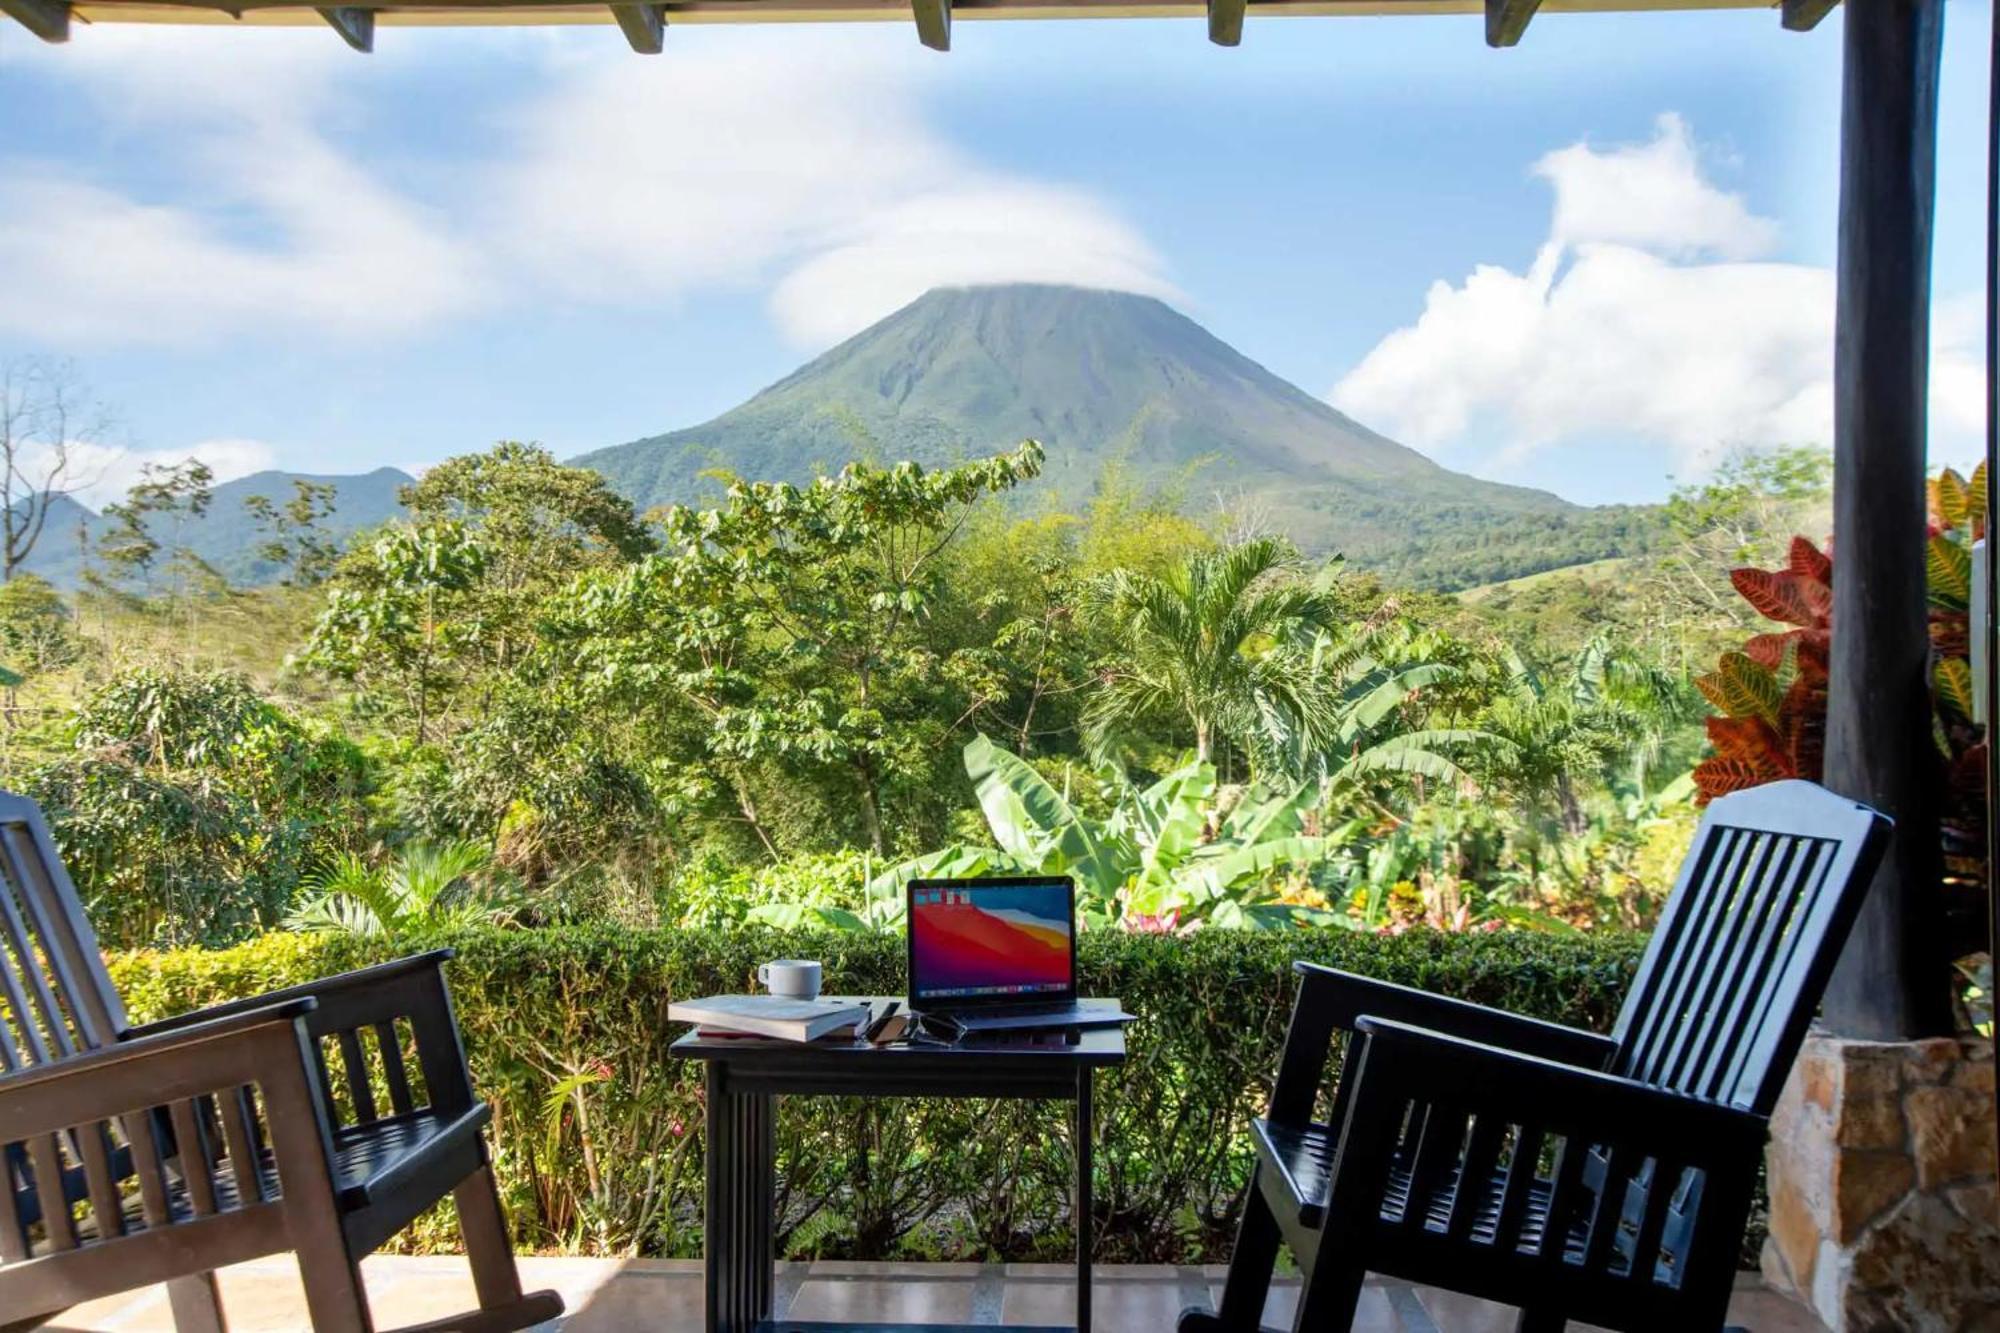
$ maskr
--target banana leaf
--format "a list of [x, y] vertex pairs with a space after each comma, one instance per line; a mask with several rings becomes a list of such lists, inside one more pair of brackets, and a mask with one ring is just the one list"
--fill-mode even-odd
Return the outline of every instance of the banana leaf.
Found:
[[1025, 761], [981, 735], [965, 746], [964, 761], [987, 821], [1003, 851], [1045, 873], [1073, 872], [1082, 882], [1086, 892], [1111, 893], [1123, 879], [1115, 849], [1105, 846], [1062, 796]]

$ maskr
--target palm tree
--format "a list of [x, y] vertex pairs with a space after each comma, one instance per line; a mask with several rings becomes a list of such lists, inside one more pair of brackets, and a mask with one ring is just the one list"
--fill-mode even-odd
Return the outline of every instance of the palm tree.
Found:
[[1596, 639], [1553, 671], [1537, 669], [1511, 652], [1506, 657], [1508, 676], [1504, 689], [1487, 708], [1479, 724], [1490, 736], [1491, 776], [1520, 800], [1528, 835], [1531, 873], [1539, 873], [1543, 843], [1549, 835], [1576, 837], [1589, 826], [1582, 794], [1587, 783], [1604, 777], [1611, 766], [1631, 764], [1642, 787], [1646, 767], [1671, 728], [1687, 718], [1686, 687], [1669, 673], [1652, 667]]
[[1120, 569], [1105, 577], [1097, 591], [1119, 646], [1101, 672], [1099, 687], [1082, 715], [1086, 747], [1102, 761], [1129, 729], [1150, 722], [1177, 722], [1192, 730], [1197, 762], [1211, 762], [1217, 741], [1226, 736], [1279, 726], [1312, 742], [1331, 734], [1334, 719], [1314, 681], [1297, 673], [1291, 656], [1273, 651], [1281, 645], [1305, 646], [1338, 624], [1337, 610], [1318, 588], [1284, 576], [1296, 568], [1297, 556], [1286, 542], [1260, 537], [1225, 549], [1192, 553], [1162, 575]]
[[341, 855], [325, 870], [306, 878], [302, 886], [312, 895], [287, 921], [293, 929], [398, 938], [420, 930], [459, 927], [503, 920], [512, 913], [508, 905], [487, 899], [475, 886], [472, 880], [491, 865], [492, 853], [482, 845], [461, 841], [410, 845], [373, 868], [353, 852]]

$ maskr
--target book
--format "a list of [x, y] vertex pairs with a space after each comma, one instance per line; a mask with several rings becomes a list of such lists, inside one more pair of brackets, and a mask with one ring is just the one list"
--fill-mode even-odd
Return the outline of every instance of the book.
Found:
[[825, 1000], [802, 1000], [770, 995], [723, 995], [669, 1004], [669, 1021], [691, 1023], [701, 1030], [768, 1037], [805, 1043], [866, 1019], [869, 1012], [867, 1004]]

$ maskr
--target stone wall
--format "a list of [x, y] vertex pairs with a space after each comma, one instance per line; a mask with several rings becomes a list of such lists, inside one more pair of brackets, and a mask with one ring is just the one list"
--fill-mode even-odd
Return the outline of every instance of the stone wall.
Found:
[[1809, 1303], [1836, 1333], [2000, 1333], [2000, 1222], [1996, 1222], [1995, 1067], [1992, 1043], [1943, 1039], [1912, 1043], [1855, 1042], [1815, 1034], [1807, 1042], [1773, 1118], [1769, 1160], [1770, 1226], [1762, 1262], [1767, 1281]]

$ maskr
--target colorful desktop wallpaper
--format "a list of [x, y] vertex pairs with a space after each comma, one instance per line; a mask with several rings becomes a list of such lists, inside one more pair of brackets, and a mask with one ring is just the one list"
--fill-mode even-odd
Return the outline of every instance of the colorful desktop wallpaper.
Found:
[[1071, 915], [1068, 888], [1059, 885], [920, 888], [915, 892], [910, 920], [915, 989], [929, 996], [1036, 995], [1067, 990], [1071, 984]]

